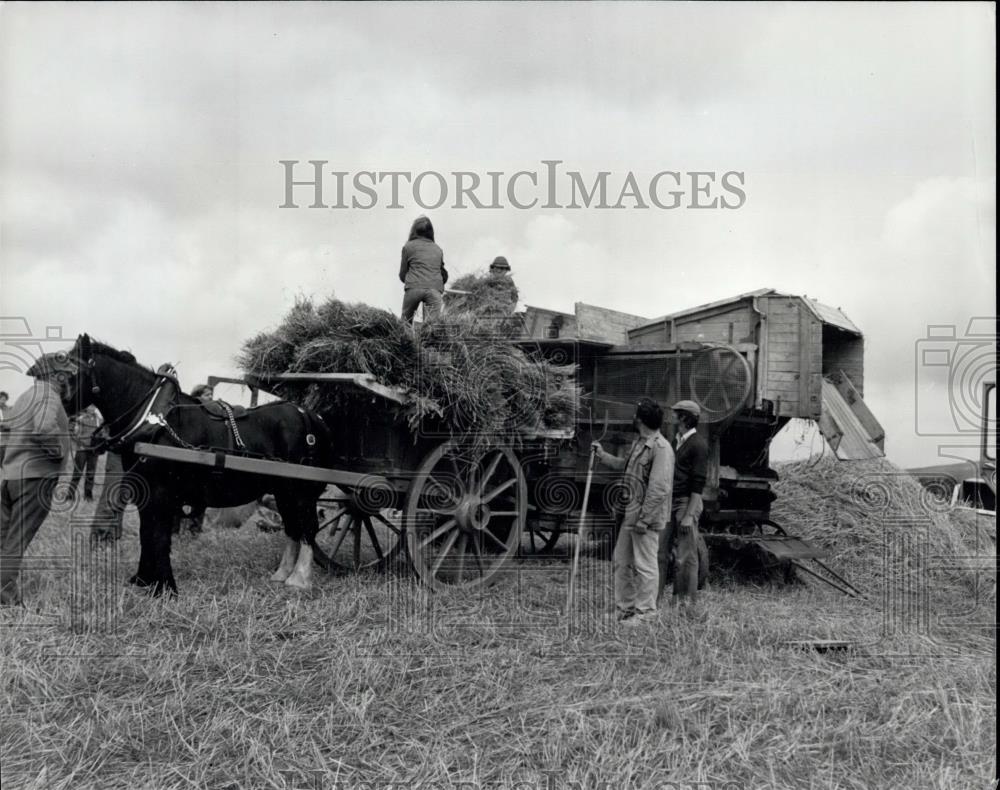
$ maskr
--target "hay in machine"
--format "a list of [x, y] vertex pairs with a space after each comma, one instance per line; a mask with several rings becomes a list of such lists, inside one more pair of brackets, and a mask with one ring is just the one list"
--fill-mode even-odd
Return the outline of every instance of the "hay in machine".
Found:
[[[332, 373], [357, 372], [371, 374], [382, 384], [406, 390], [410, 401], [398, 410], [412, 431], [427, 421], [482, 444], [518, 442], [529, 430], [571, 427], [575, 421], [580, 392], [574, 380], [575, 367], [552, 365], [514, 343], [520, 332], [520, 321], [512, 314], [517, 292], [502, 287], [484, 286], [479, 290], [481, 301], [468, 294], [461, 310], [451, 305], [445, 317], [421, 325], [416, 331], [387, 311], [361, 303], [349, 304], [331, 297], [318, 306], [311, 299], [298, 299], [276, 330], [261, 333], [246, 341], [236, 361], [247, 376], [263, 379], [286, 372]], [[363, 419], [372, 408], [391, 409], [389, 401], [374, 403], [369, 395], [347, 387], [277, 383], [269, 388], [280, 396], [333, 417]]]
[[806, 461], [776, 466], [780, 478], [774, 487], [777, 498], [772, 507], [772, 517], [789, 532], [830, 550], [829, 564], [859, 586], [870, 591], [887, 590], [886, 585], [950, 589], [962, 595], [973, 593], [995, 601], [996, 579], [979, 571], [974, 558], [995, 556], [996, 518], [977, 515], [974, 511], [953, 506], [936, 492], [925, 489], [913, 476], [884, 459], [850, 462], [825, 457], [817, 461]]

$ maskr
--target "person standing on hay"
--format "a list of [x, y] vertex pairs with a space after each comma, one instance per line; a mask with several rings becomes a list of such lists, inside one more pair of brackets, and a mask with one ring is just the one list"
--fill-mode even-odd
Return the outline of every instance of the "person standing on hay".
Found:
[[600, 442], [594, 442], [593, 446], [599, 460], [613, 469], [624, 470], [623, 487], [626, 493], [625, 511], [621, 516], [620, 528], [614, 551], [614, 595], [619, 619], [632, 626], [651, 620], [656, 614], [658, 583], [657, 557], [660, 534], [666, 527], [670, 518], [674, 464], [674, 454], [669, 443], [660, 432], [663, 416], [662, 408], [652, 399], [644, 398], [637, 403], [634, 420], [639, 436], [633, 443], [626, 458], [620, 458], [603, 450]]
[[695, 604], [697, 600], [699, 568], [699, 536], [698, 523], [703, 508], [702, 495], [708, 473], [708, 447], [706, 441], [697, 431], [701, 410], [695, 401], [683, 400], [674, 404], [672, 409], [677, 426], [675, 437], [675, 464], [673, 474], [673, 494], [672, 517], [659, 548], [659, 597], [662, 598], [670, 567], [671, 553], [675, 553], [675, 570], [672, 602]]
[[423, 304], [424, 321], [439, 317], [443, 310], [443, 293], [448, 277], [441, 248], [435, 243], [433, 225], [427, 217], [421, 215], [413, 222], [408, 239], [402, 250], [399, 278], [404, 285], [404, 294], [401, 318], [411, 324], [418, 305]]
[[17, 398], [7, 418], [10, 427], [9, 440], [3, 463], [3, 480], [0, 484], [0, 605], [12, 606], [21, 605], [19, 579], [23, 555], [49, 512], [61, 474], [71, 454], [69, 421], [61, 400], [69, 394], [68, 377], [76, 372], [74, 364], [60, 355], [50, 355], [39, 360], [28, 370], [28, 374], [36, 379], [32, 387]]

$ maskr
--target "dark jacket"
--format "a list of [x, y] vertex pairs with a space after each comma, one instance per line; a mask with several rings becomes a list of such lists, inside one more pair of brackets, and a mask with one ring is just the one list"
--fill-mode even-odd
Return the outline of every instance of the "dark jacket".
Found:
[[440, 247], [434, 242], [421, 238], [416, 238], [407, 242], [402, 249], [401, 265], [399, 275], [400, 281], [404, 283], [406, 289], [416, 288], [443, 291], [447, 276], [444, 266], [443, 253]]
[[708, 471], [708, 446], [703, 436], [696, 431], [684, 441], [675, 453], [675, 461], [673, 483], [673, 494], [675, 498], [687, 497], [693, 494], [702, 494], [707, 481]]

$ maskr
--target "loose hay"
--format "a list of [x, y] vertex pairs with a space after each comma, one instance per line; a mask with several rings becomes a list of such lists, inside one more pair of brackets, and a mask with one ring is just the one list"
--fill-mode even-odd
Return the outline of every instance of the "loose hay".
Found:
[[885, 460], [846, 462], [823, 457], [820, 461], [802, 462], [780, 466], [772, 517], [789, 532], [832, 550], [831, 564], [855, 583], [881, 586], [908, 578], [988, 594], [995, 601], [995, 577], [987, 581], [974, 558], [995, 555], [996, 518], [978, 516], [975, 512], [953, 506], [922, 486], [914, 477]]
[[489, 316], [509, 316], [514, 312], [519, 296], [519, 292], [510, 276], [501, 274], [489, 273], [483, 275], [471, 274], [464, 275], [453, 282], [450, 287], [458, 291], [464, 291], [468, 293], [450, 295], [449, 308], [453, 310], [471, 312], [478, 315]]

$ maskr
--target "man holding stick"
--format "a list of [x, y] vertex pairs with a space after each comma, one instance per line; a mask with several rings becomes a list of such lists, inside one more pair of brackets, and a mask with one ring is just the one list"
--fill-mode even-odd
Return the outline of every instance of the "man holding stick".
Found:
[[604, 451], [599, 441], [593, 444], [599, 461], [612, 468], [624, 470], [623, 483], [627, 495], [614, 552], [615, 601], [620, 619], [633, 626], [651, 620], [656, 614], [658, 583], [657, 561], [659, 538], [670, 518], [674, 455], [669, 443], [660, 432], [663, 416], [660, 406], [646, 397], [637, 403], [634, 421], [640, 435], [633, 443], [626, 458], [620, 458]]

